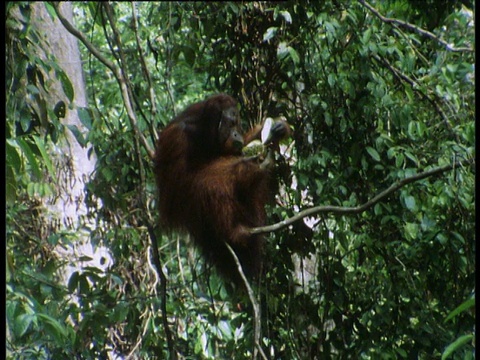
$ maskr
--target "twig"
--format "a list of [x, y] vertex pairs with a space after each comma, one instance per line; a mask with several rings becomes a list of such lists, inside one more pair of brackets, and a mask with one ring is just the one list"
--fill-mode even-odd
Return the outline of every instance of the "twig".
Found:
[[259, 351], [263, 359], [268, 360], [260, 344], [261, 330], [261, 312], [260, 307], [253, 291], [244, 273], [240, 262], [237, 256], [234, 251], [228, 243], [224, 243], [232, 255], [237, 266], [238, 271], [246, 287], [248, 295], [253, 307], [254, 313], [254, 341], [255, 347], [252, 358], [256, 359]]
[[378, 12], [374, 7], [364, 0], [359, 0], [360, 3], [369, 10], [382, 21], [386, 23], [390, 23], [398, 25], [410, 30], [412, 30], [426, 37], [434, 40], [443, 45], [447, 50], [455, 52], [472, 52], [475, 50], [468, 47], [464, 47], [456, 48], [449, 44], [445, 41], [440, 39], [434, 34], [426, 30], [420, 28], [412, 24], [406, 22], [402, 20], [390, 18], [385, 17]]
[[354, 207], [343, 207], [330, 205], [324, 206], [318, 206], [306, 209], [289, 218], [275, 224], [261, 227], [251, 228], [250, 230], [250, 234], [258, 234], [276, 231], [304, 218], [322, 213], [330, 213], [342, 215], [351, 214], [357, 214], [362, 212], [373, 206], [394, 192], [406, 185], [419, 180], [448, 171], [458, 166], [472, 165], [476, 162], [474, 158], [438, 167], [403, 179], [396, 182], [386, 189], [362, 205]]

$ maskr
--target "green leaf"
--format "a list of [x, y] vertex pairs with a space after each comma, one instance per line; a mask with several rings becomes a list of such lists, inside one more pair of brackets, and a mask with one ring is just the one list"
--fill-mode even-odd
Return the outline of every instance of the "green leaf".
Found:
[[418, 121], [417, 123], [416, 121], [417, 128], [416, 130], [419, 137], [423, 137], [427, 129], [427, 128], [424, 122]]
[[45, 7], [52, 20], [55, 20], [57, 17], [56, 13], [54, 9], [54, 8], [50, 2], [44, 2]]
[[333, 88], [336, 82], [336, 75], [332, 73], [331, 72], [328, 76], [328, 84]]
[[361, 40], [363, 44], [367, 44], [369, 41], [372, 33], [372, 29], [370, 28], [368, 28], [363, 34], [362, 38]]
[[45, 165], [46, 166], [49, 173], [53, 180], [54, 181], [56, 182], [55, 171], [51, 161], [50, 162], [50, 158], [45, 149], [43, 140], [42, 140], [37, 136], [33, 136], [35, 143], [37, 146], [40, 152]]
[[130, 310], [130, 308], [129, 304], [125, 303], [119, 302], [114, 308], [109, 315], [109, 319], [113, 322], [117, 322], [122, 321], [126, 318]]
[[407, 128], [408, 134], [414, 141], [416, 138], [416, 128], [417, 130], [416, 122], [414, 121], [410, 121], [408, 125], [408, 130]]
[[108, 182], [112, 180], [114, 176], [114, 174], [110, 168], [104, 168], [100, 170], [103, 176], [104, 176], [106, 181]]
[[92, 117], [91, 117], [89, 109], [86, 107], [78, 107], [77, 110], [77, 114], [81, 122], [86, 128], [86, 129], [91, 130], [92, 126]]
[[223, 336], [223, 338], [227, 340], [231, 339], [233, 334], [229, 322], [228, 322], [224, 320], [220, 320], [218, 324], [218, 328]]
[[463, 245], [461, 246], [465, 245], [465, 239], [461, 234], [456, 231], [452, 231], [451, 234]]
[[78, 142], [84, 148], [87, 142], [81, 131], [78, 129], [77, 125], [66, 125], [68, 128], [72, 133]]
[[405, 206], [411, 211], [415, 211], [417, 208], [415, 198], [412, 196], [406, 196], [404, 200], [405, 202]]
[[53, 194], [53, 192], [49, 184], [43, 182], [39, 184], [39, 189], [40, 189], [39, 194], [42, 198], [43, 197], [49, 196]]
[[34, 197], [35, 195], [35, 183], [34, 183], [31, 182], [27, 184], [27, 193], [29, 197]]
[[448, 241], [448, 238], [442, 233], [438, 233], [440, 234], [437, 234], [435, 238], [437, 239], [435, 240], [438, 240], [441, 245], [445, 245]]
[[58, 119], [63, 118], [65, 117], [66, 113], [66, 106], [64, 101], [60, 101], [55, 105], [54, 109], [54, 113], [57, 117]]
[[280, 42], [277, 47], [277, 56], [282, 59], [284, 56], [288, 54], [288, 49], [286, 43], [287, 42]]
[[287, 11], [283, 10], [285, 11], [280, 11], [280, 14], [284, 19], [286, 23], [291, 24], [292, 22], [292, 18], [291, 14]]
[[462, 347], [473, 339], [473, 334], [467, 334], [469, 335], [464, 335], [460, 337], [452, 343], [449, 345], [447, 347], [443, 353], [441, 358], [442, 360], [446, 359], [454, 352]]
[[14, 329], [16, 338], [17, 337], [22, 337], [26, 332], [30, 326], [35, 317], [33, 314], [31, 314], [23, 313], [16, 317], [15, 320]]
[[402, 168], [405, 160], [405, 158], [404, 154], [400, 153], [398, 153], [395, 159], [395, 164], [397, 168]]
[[298, 55], [297, 51], [293, 48], [289, 46], [288, 49], [289, 54], [292, 59], [294, 63], [294, 64], [298, 64], [300, 61], [299, 55]]
[[278, 28], [276, 27], [271, 27], [267, 29], [263, 36], [263, 41], [266, 42], [273, 38], [277, 32]]
[[36, 318], [42, 319], [46, 328], [48, 333], [55, 338], [57, 342], [61, 343], [67, 336], [67, 332], [65, 327], [57, 320], [46, 314], [38, 313]]
[[36, 156], [33, 152], [30, 146], [25, 140], [21, 138], [17, 138], [17, 142], [26, 158], [34, 176], [39, 180], [42, 176], [42, 172], [40, 169]]
[[396, 352], [403, 358], [408, 358], [408, 354], [407, 353], [404, 349], [398, 348], [397, 347]]
[[409, 240], [413, 240], [417, 239], [419, 231], [419, 227], [418, 224], [414, 223], [407, 222], [404, 226], [405, 233], [407, 237]]
[[444, 321], [445, 322], [446, 322], [452, 319], [459, 314], [474, 306], [475, 306], [475, 295], [469, 299], [464, 302], [455, 309], [448, 315]]
[[[19, 118], [20, 125], [23, 132], [23, 133], [27, 133], [32, 125], [33, 125], [32, 115], [30, 112], [26, 111], [21, 111]], [[17, 134], [18, 136], [18, 132], [17, 130]]]
[[10, 140], [6, 142], [6, 163], [11, 166], [13, 171], [17, 173], [21, 171], [20, 170], [22, 165], [21, 159], [18, 153], [17, 149], [18, 145], [15, 141], [15, 140], [10, 139]]
[[34, 85], [30, 84], [26, 86], [28, 87], [27, 88], [28, 92], [32, 94], [32, 95], [36, 95], [40, 94], [40, 93], [39, 89]]
[[56, 74], [56, 75], [62, 84], [63, 89], [66, 95], [70, 102], [72, 102], [74, 97], [74, 91], [73, 86], [69, 78], [65, 72], [61, 69], [57, 69]]
[[380, 156], [376, 149], [375, 149], [371, 147], [366, 147], [366, 149], [369, 154], [375, 161], [380, 162]]
[[333, 120], [331, 114], [329, 112], [325, 112], [324, 116], [325, 118], [325, 122], [327, 126], [332, 126], [333, 122]]
[[419, 165], [419, 162], [416, 156], [410, 152], [409, 151], [405, 151], [405, 156], [408, 158], [417, 166]]
[[74, 293], [76, 291], [79, 281], [79, 273], [80, 272], [76, 271], [74, 272], [73, 272], [68, 281], [68, 283], [67, 287], [70, 293]]
[[88, 280], [87, 276], [85, 273], [81, 273], [79, 279], [79, 290], [80, 294], [88, 294], [90, 290], [90, 284]]
[[447, 64], [446, 67], [449, 72], [454, 73], [457, 71], [459, 65], [457, 64]]
[[5, 169], [6, 173], [6, 182], [5, 186], [6, 200], [8, 205], [13, 205], [17, 197], [17, 183], [13, 169], [9, 164], [7, 164]]
[[180, 50], [183, 54], [186, 62], [191, 68], [195, 64], [196, 54], [193, 48], [189, 46], [182, 46]]
[[334, 38], [335, 36], [336, 30], [334, 24], [331, 22], [326, 22], [325, 25], [326, 32]]

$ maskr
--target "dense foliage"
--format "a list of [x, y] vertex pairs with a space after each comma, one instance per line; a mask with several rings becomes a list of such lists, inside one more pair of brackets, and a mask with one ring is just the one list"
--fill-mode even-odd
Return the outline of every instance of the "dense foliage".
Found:
[[[209, 358], [251, 358], [255, 348], [252, 306], [247, 296], [235, 292], [204, 263], [182, 234], [166, 234], [156, 226], [155, 189], [149, 154], [138, 135], [142, 133], [150, 145], [164, 125], [186, 105], [217, 92], [226, 92], [239, 99], [245, 128], [268, 117], [285, 116], [294, 129], [293, 138], [275, 173], [280, 194], [269, 208], [269, 223], [276, 223], [310, 207], [324, 205], [351, 208], [362, 205], [398, 181], [451, 163], [450, 168], [406, 185], [359, 214], [323, 212], [268, 234], [265, 276], [255, 290], [261, 305], [262, 335], [260, 345], [268, 359], [386, 358], [474, 358], [475, 237], [474, 170], [475, 155], [474, 2], [449, 1], [439, 8], [437, 2], [398, 0], [365, 2], [204, 2], [74, 3], [75, 25], [105, 58], [123, 71], [137, 124], [133, 123], [115, 75], [80, 42], [90, 106], [76, 109], [88, 133], [74, 132], [79, 142], [91, 145], [97, 159], [97, 167], [85, 190], [89, 217], [95, 221], [90, 241], [107, 246], [114, 261], [106, 273], [90, 266], [73, 274], [66, 285], [57, 276], [63, 260], [54, 255], [52, 246], [72, 240], [75, 231], [49, 232], [49, 220], [41, 214], [41, 199], [55, 191], [47, 175], [53, 171], [47, 152], [67, 128], [62, 123], [61, 104], [41, 102], [50, 82], [60, 82], [68, 95], [73, 90], [59, 63], [40, 59], [29, 44], [44, 36], [29, 27], [29, 3], [10, 4], [9, 10], [20, 6], [24, 24], [7, 15], [6, 87], [7, 91], [6, 147], [7, 227], [7, 347], [12, 358], [104, 358], [133, 353], [140, 358]], [[151, 239], [157, 239], [162, 271], [156, 271]], [[58, 16], [53, 5], [45, 3], [52, 17]], [[45, 80], [39, 68], [53, 75]]]

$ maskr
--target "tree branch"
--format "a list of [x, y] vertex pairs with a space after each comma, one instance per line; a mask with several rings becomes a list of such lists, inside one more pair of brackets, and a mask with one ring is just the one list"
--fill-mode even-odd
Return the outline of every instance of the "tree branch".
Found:
[[139, 131], [138, 123], [130, 98], [126, 79], [123, 75], [121, 70], [114, 63], [110, 61], [90, 42], [88, 40], [85, 35], [73, 26], [62, 14], [60, 10], [60, 5], [57, 1], [53, 3], [56, 14], [60, 21], [65, 28], [69, 32], [82, 42], [93, 55], [108, 68], [112, 71], [120, 87], [123, 100], [129, 119], [135, 134], [140, 140], [151, 160], [154, 156], [154, 151], [143, 134]]
[[108, 68], [114, 73], [117, 71], [115, 65], [102, 55], [100, 51], [87, 39], [85, 35], [73, 26], [63, 15], [60, 11], [60, 3], [54, 1], [53, 5], [56, 13], [60, 21], [65, 28], [69, 32], [82, 42], [92, 54]]
[[422, 90], [422, 86], [416, 81], [402, 72], [402, 71], [393, 66], [388, 60], [377, 55], [373, 55], [374, 59], [391, 71], [391, 72], [400, 82], [404, 82], [410, 85], [412, 91], [419, 94], [420, 98], [424, 99], [431, 104], [435, 111], [441, 116], [442, 120], [440, 124], [444, 124], [458, 143], [460, 143], [459, 136], [454, 132], [446, 114], [441, 107], [441, 105], [435, 100], [439, 97], [433, 92], [427, 93]]
[[276, 231], [288, 226], [293, 223], [309, 216], [317, 215], [321, 213], [330, 213], [342, 215], [353, 214], [357, 214], [363, 212], [376, 204], [394, 192], [408, 184], [421, 180], [434, 175], [440, 174], [460, 166], [475, 165], [475, 158], [472, 158], [435, 168], [403, 179], [396, 182], [386, 189], [362, 205], [354, 207], [343, 207], [330, 205], [324, 206], [318, 206], [306, 209], [289, 218], [275, 224], [250, 229], [250, 234], [258, 234]]
[[374, 7], [364, 0], [359, 0], [360, 3], [369, 10], [382, 21], [386, 23], [389, 23], [403, 27], [409, 30], [413, 30], [423, 36], [434, 40], [444, 46], [447, 50], [455, 52], [473, 52], [474, 49], [467, 47], [456, 48], [449, 44], [445, 41], [440, 39], [434, 34], [426, 30], [420, 28], [414, 25], [401, 20], [390, 18], [385, 17], [378, 12]]
[[156, 126], [152, 123], [152, 118], [155, 118], [158, 112], [156, 105], [156, 97], [150, 73], [147, 66], [141, 45], [140, 38], [138, 32], [137, 15], [136, 6], [136, 2], [132, 1], [131, 3], [132, 13], [132, 27], [135, 34], [136, 43], [143, 75], [147, 82], [147, 87], [149, 92], [150, 100], [150, 109], [151, 117], [149, 123], [150, 130], [153, 135], [154, 139], [158, 139], [158, 135], [156, 130]]
[[260, 307], [253, 291], [244, 273], [240, 262], [237, 256], [234, 251], [229, 244], [225, 242], [225, 245], [232, 255], [237, 266], [237, 269], [244, 283], [247, 290], [248, 295], [253, 307], [254, 313], [254, 341], [255, 347], [252, 358], [256, 359], [258, 355], [259, 351], [263, 359], [268, 359], [263, 351], [260, 343], [261, 333], [261, 318]]
[[178, 358], [173, 339], [172, 333], [168, 323], [168, 314], [166, 306], [167, 300], [167, 279], [162, 269], [159, 252], [157, 239], [153, 228], [150, 222], [149, 224], [148, 222], [147, 227], [151, 242], [152, 248], [153, 261], [156, 268], [157, 273], [160, 279], [161, 310], [162, 316], [162, 321], [165, 332], [168, 347], [170, 355], [170, 359], [175, 360]]

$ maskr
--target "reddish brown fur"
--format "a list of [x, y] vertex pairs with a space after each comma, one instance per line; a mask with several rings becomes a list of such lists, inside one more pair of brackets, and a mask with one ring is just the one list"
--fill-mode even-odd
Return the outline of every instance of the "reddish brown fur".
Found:
[[[156, 179], [159, 192], [159, 204], [161, 223], [169, 229], [182, 230], [189, 232], [208, 260], [215, 265], [222, 274], [237, 282], [239, 278], [235, 263], [224, 242], [229, 243], [237, 254], [247, 275], [254, 276], [260, 271], [262, 253], [262, 238], [258, 235], [249, 235], [247, 229], [265, 224], [265, 213], [264, 206], [267, 200], [268, 186], [268, 171], [260, 167], [257, 161], [247, 159], [241, 156], [241, 146], [233, 146], [240, 132], [238, 116], [232, 109], [237, 106], [235, 100], [227, 95], [220, 94], [190, 106], [170, 123], [162, 132], [156, 145], [156, 152], [154, 161]], [[226, 126], [227, 120], [222, 120], [222, 111], [230, 110], [235, 114], [236, 122]], [[243, 137], [244, 141], [251, 141], [257, 137], [261, 128], [256, 127]], [[220, 129], [228, 130], [229, 138], [220, 142]]]

